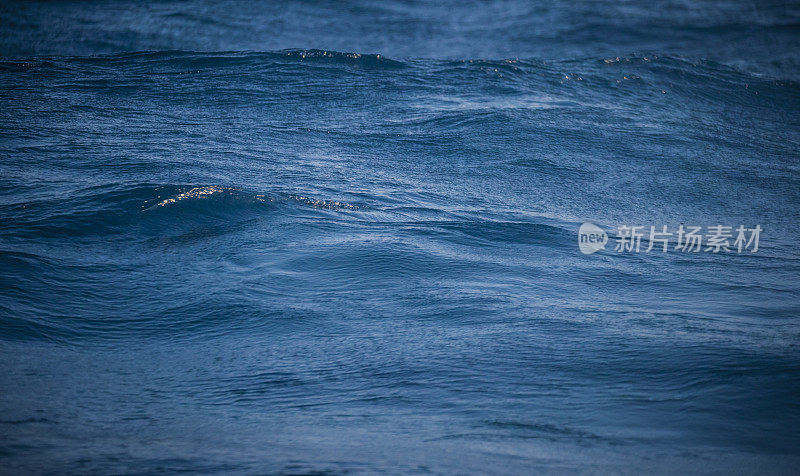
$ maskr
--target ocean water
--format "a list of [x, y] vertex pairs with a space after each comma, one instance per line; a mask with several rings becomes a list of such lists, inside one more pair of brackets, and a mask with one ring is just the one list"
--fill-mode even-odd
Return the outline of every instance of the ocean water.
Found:
[[[99, 2], [3, 3], [0, 15], [0, 473], [156, 474], [182, 472], [233, 474], [369, 474], [699, 473], [792, 474], [800, 464], [800, 158], [800, 6], [762, 1], [422, 2], [405, 1], [249, 3], [192, 1], [171, 3]], [[578, 227], [588, 220], [615, 234], [618, 225], [762, 226], [758, 253], [641, 253], [606, 251], [584, 256], [578, 249]]]

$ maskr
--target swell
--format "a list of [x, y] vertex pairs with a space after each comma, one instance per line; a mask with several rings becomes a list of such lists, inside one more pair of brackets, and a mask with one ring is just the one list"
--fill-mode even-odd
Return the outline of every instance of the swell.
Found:
[[[488, 246], [509, 242], [561, 246], [572, 234], [569, 223], [542, 218], [533, 221], [498, 211], [485, 210], [479, 213], [454, 201], [439, 204], [427, 201], [414, 206], [410, 203], [398, 205], [379, 195], [360, 194], [358, 202], [276, 190], [263, 192], [219, 185], [199, 185], [109, 184], [73, 191], [69, 197], [61, 196], [1, 204], [0, 211], [6, 219], [0, 225], [0, 236], [13, 242], [61, 243], [67, 241], [99, 242], [137, 240], [182, 236], [196, 229], [213, 230], [208, 236], [221, 234], [240, 229], [240, 225], [263, 219], [278, 221], [313, 219], [327, 221], [340, 225], [348, 223], [443, 237], [448, 240], [481, 242]], [[446, 196], [434, 199], [447, 201]]]
[[[344, 52], [316, 49], [287, 49], [283, 50], [260, 52], [240, 51], [201, 52], [176, 50], [158, 51], [145, 51], [93, 56], [51, 57], [63, 61], [100, 67], [118, 68], [123, 67], [134, 67], [143, 71], [160, 72], [166, 68], [213, 69], [238, 68], [245, 66], [262, 66], [295, 64], [344, 66], [383, 69], [392, 69], [403, 68], [407, 66], [404, 62], [388, 58], [380, 54]], [[29, 68], [35, 65], [37, 61], [3, 61], [0, 66], [7, 68]], [[51, 65], [55, 63], [41, 58], [42, 65]]]
[[[495, 127], [525, 119], [531, 111], [550, 110], [572, 114], [588, 110], [613, 112], [633, 120], [650, 122], [659, 117], [668, 121], [677, 103], [692, 106], [688, 109], [727, 112], [733, 107], [743, 107], [769, 116], [800, 108], [800, 84], [796, 77], [783, 77], [704, 59], [657, 53], [596, 57], [476, 59], [450, 60], [415, 58], [391, 59], [378, 54], [293, 49], [270, 52], [220, 52], [212, 53], [177, 51], [138, 52], [103, 56], [18, 58], [0, 61], [0, 69], [8, 73], [0, 77], [0, 85], [6, 86], [0, 97], [24, 104], [38, 99], [36, 89], [54, 87], [67, 93], [116, 95], [167, 104], [209, 101], [227, 105], [243, 102], [269, 104], [293, 101], [299, 110], [306, 110], [316, 101], [352, 107], [367, 104], [414, 107], [393, 123], [399, 128], [466, 130], [483, 125]], [[103, 115], [109, 113], [91, 101], [78, 112]], [[641, 118], [642, 105], [653, 108], [654, 113]], [[781, 120], [798, 121], [796, 114]]]
[[666, 78], [684, 77], [690, 80], [706, 81], [712, 79], [738, 84], [751, 83], [772, 83], [791, 88], [799, 88], [798, 78], [777, 76], [738, 67], [741, 63], [725, 63], [704, 58], [675, 55], [668, 52], [648, 52], [614, 56], [579, 56], [555, 58], [529, 57], [442, 59], [408, 57], [390, 58], [378, 53], [344, 52], [330, 50], [294, 48], [274, 51], [228, 51], [210, 52], [171, 50], [163, 51], [146, 51], [90, 56], [37, 56], [0, 58], [0, 71], [23, 72], [34, 70], [77, 73], [76, 68], [92, 68], [95, 72], [112, 71], [128, 71], [145, 74], [181, 73], [238, 69], [265, 72], [287, 66], [342, 67], [379, 71], [391, 71], [430, 72], [458, 76], [459, 72], [480, 71], [515, 77], [553, 73], [560, 74], [569, 69], [586, 72], [603, 71], [597, 66], [610, 65], [626, 66], [650, 71]]
[[[441, 281], [455, 268], [465, 277], [482, 272], [495, 272], [498, 264], [482, 254], [491, 247], [537, 245], [548, 251], [571, 249], [572, 233], [558, 224], [536, 223], [439, 208], [415, 209], [378, 204], [377, 196], [356, 203], [283, 191], [258, 192], [217, 185], [190, 185], [116, 184], [80, 189], [67, 198], [52, 198], [4, 205], [0, 253], [0, 309], [0, 338], [73, 344], [113, 342], [123, 339], [179, 337], [192, 339], [267, 329], [284, 333], [296, 321], [315, 319], [320, 309], [299, 307], [292, 296], [301, 295], [311, 302], [328, 300], [333, 293], [350, 289], [354, 293], [415, 280]], [[359, 313], [357, 301], [352, 312]], [[481, 306], [492, 300], [483, 298]]]
[[284, 213], [292, 213], [287, 209], [328, 210], [357, 210], [357, 205], [339, 201], [281, 192], [269, 193], [256, 193], [237, 188], [214, 185], [160, 185], [144, 184], [129, 186], [111, 184], [74, 191], [69, 197], [44, 198], [0, 205], [0, 209], [6, 218], [0, 226], [0, 236], [34, 239], [105, 237], [112, 235], [121, 235], [134, 231], [149, 235], [161, 235], [188, 226], [206, 223], [233, 223], [272, 213], [280, 213], [279, 208], [284, 207]]

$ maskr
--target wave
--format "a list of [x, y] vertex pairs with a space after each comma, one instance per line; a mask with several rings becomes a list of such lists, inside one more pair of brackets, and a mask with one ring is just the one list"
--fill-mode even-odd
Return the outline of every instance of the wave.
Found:
[[[406, 63], [377, 54], [346, 52], [316, 49], [294, 49], [261, 52], [253, 51], [229, 51], [209, 52], [176, 50], [160, 51], [144, 51], [92, 56], [52, 57], [72, 62], [90, 64], [96, 66], [134, 66], [152, 68], [158, 73], [160, 67], [176, 67], [194, 69], [220, 69], [253, 66], [307, 65], [312, 66], [340, 66], [375, 69], [396, 69], [408, 67]], [[31, 67], [35, 62], [7, 62], [7, 64]], [[53, 64], [49, 62], [43, 64]]]
[[0, 62], [0, 71], [27, 71], [33, 69], [61, 69], [67, 64], [117, 68], [124, 67], [131, 70], [151, 74], [236, 68], [304, 65], [311, 66], [352, 67], [370, 70], [374, 69], [435, 71], [452, 74], [475, 70], [503, 75], [507, 78], [534, 73], [563, 73], [565, 68], [595, 70], [597, 65], [616, 65], [648, 69], [655, 72], [678, 74], [682, 72], [703, 77], [719, 78], [733, 82], [779, 82], [784, 86], [797, 88], [799, 83], [795, 77], [772, 76], [766, 72], [759, 73], [741, 66], [741, 62], [724, 63], [700, 57], [690, 57], [657, 52], [598, 57], [586, 56], [551, 58], [526, 57], [496, 58], [436, 59], [422, 57], [390, 58], [378, 53], [344, 52], [331, 50], [294, 48], [274, 51], [190, 51], [176, 50], [128, 52], [102, 55], [80, 56], [39, 56], [4, 58]]
[[345, 202], [284, 192], [256, 193], [236, 188], [216, 185], [197, 186], [185, 185], [156, 185], [148, 184], [132, 185], [111, 184], [74, 191], [69, 198], [46, 198], [23, 202], [12, 203], [0, 206], [7, 219], [0, 226], [0, 235], [35, 238], [93, 237], [144, 231], [145, 235], [166, 233], [188, 226], [205, 223], [234, 223], [266, 215], [280, 207], [311, 210], [346, 211], [358, 210], [360, 206]]

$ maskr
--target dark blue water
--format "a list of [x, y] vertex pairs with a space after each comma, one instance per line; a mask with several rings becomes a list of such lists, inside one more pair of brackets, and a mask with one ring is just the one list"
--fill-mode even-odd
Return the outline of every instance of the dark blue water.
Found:
[[[3, 3], [0, 15], [0, 473], [414, 473], [418, 474], [643, 473], [793, 473], [800, 463], [800, 54], [800, 7], [778, 2], [717, 1], [511, 2], [486, 2], [127, 3]], [[759, 225], [763, 228], [758, 253], [614, 253], [580, 254], [577, 229], [586, 220], [611, 230], [620, 225]]]

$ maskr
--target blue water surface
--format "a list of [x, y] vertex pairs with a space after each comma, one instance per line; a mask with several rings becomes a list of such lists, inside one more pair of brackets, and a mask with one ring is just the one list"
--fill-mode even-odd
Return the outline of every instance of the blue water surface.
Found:
[[[0, 10], [0, 472], [106, 474], [195, 472], [230, 474], [372, 474], [699, 473], [792, 474], [800, 466], [800, 157], [800, 8], [796, 3], [743, 1], [445, 2], [216, 2], [192, 0], [183, 2], [7, 2]], [[612, 248], [587, 256], [578, 251], [578, 227], [587, 220], [613, 232], [620, 225], [762, 226], [758, 253], [617, 253]]]

